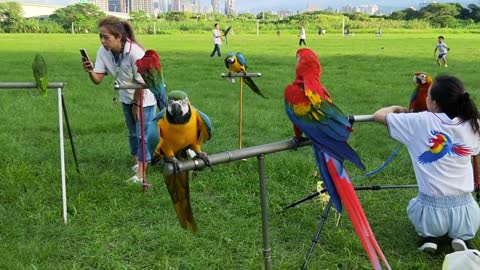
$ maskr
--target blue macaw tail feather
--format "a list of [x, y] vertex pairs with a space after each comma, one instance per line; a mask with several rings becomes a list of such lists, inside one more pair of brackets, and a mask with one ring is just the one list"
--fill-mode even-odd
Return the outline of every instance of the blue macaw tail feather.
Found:
[[319, 170], [319, 172], [328, 193], [329, 194], [334, 206], [336, 210], [340, 213], [342, 212], [342, 206], [340, 198], [326, 166], [326, 162], [324, 157], [323, 152], [315, 143], [313, 146], [313, 150], [315, 158], [316, 163]]
[[166, 86], [163, 74], [163, 69], [160, 73], [160, 76], [161, 80], [159, 83], [159, 91], [156, 91], [156, 93], [154, 93], [154, 95], [156, 99], [157, 106], [159, 111], [164, 110], [162, 109], [166, 108], [167, 99], [166, 94]]

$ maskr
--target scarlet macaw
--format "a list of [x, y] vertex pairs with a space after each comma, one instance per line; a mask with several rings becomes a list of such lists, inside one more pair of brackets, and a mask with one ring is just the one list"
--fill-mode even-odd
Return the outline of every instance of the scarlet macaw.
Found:
[[146, 85], [156, 98], [157, 106], [160, 111], [166, 106], [166, 88], [163, 77], [163, 72], [158, 54], [153, 50], [147, 50], [142, 58], [137, 60], [136, 64], [138, 71], [144, 80]]
[[[228, 68], [229, 72], [239, 73], [240, 72], [246, 73], [248, 67], [247, 64], [246, 60], [243, 54], [239, 52], [235, 53], [228, 53], [224, 61], [226, 67]], [[254, 82], [251, 77], [244, 77], [245, 84], [253, 91], [259, 95], [265, 98], [266, 98], [261, 92], [257, 85]], [[234, 80], [231, 81], [234, 82]]]
[[32, 64], [32, 69], [34, 77], [36, 83], [38, 88], [43, 96], [47, 96], [48, 92], [47, 90], [48, 82], [48, 75], [46, 62], [41, 54], [37, 53]]
[[430, 131], [433, 137], [429, 139], [429, 143], [431, 144], [430, 149], [421, 154], [418, 158], [418, 160], [421, 164], [430, 163], [436, 161], [444, 156], [448, 154], [458, 156], [467, 156], [472, 154], [472, 151], [463, 145], [455, 143], [453, 143], [449, 136], [443, 132], [437, 131]]
[[428, 94], [428, 90], [433, 82], [431, 77], [427, 73], [423, 72], [418, 72], [414, 74], [413, 80], [416, 85], [416, 87], [410, 99], [409, 110], [413, 112], [427, 111], [426, 99]]
[[168, 162], [172, 163], [175, 171], [173, 175], [164, 175], [163, 178], [169, 192], [176, 211], [177, 217], [182, 227], [196, 233], [197, 228], [193, 215], [190, 200], [188, 176], [188, 171], [178, 172], [178, 160], [182, 160], [187, 158], [187, 149], [191, 149], [197, 154], [196, 158], [203, 159], [208, 166], [208, 159], [205, 153], [201, 151], [201, 147], [202, 143], [210, 139], [212, 134], [212, 128], [209, 118], [203, 113], [194, 108], [190, 103], [186, 94], [182, 91], [171, 91], [168, 96], [167, 107], [158, 114], [147, 126], [147, 143], [152, 156], [151, 164], [156, 164], [161, 158]]
[[312, 140], [315, 159], [321, 176], [335, 208], [341, 213], [343, 204], [370, 260], [374, 269], [381, 269], [380, 258], [388, 269], [391, 269], [376, 240], [348, 175], [343, 166], [343, 161], [347, 159], [361, 169], [365, 168], [356, 152], [346, 143], [351, 131], [351, 125], [341, 110], [335, 106], [328, 92], [320, 82], [321, 66], [316, 54], [309, 49], [303, 48], [297, 51], [296, 80], [285, 88], [284, 96], [286, 113], [294, 126], [295, 137], [298, 142], [302, 137], [302, 133]]

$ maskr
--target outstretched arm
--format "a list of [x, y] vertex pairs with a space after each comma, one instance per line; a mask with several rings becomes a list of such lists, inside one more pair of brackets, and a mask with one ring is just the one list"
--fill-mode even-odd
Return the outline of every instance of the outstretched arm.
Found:
[[404, 107], [398, 106], [393, 106], [387, 107], [380, 109], [373, 114], [373, 117], [374, 121], [384, 124], [386, 124], [386, 122], [385, 118], [387, 114], [392, 113], [404, 113], [408, 112], [408, 109]]

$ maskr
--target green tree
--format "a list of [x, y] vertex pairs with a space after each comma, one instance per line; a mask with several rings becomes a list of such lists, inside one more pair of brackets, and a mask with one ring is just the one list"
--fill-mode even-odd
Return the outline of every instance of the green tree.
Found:
[[280, 17], [278, 15], [274, 14], [271, 12], [261, 12], [257, 14], [256, 18], [260, 20], [272, 21], [276, 21], [280, 19]]
[[77, 3], [79, 4], [71, 5], [57, 10], [48, 18], [59, 24], [65, 31], [69, 31], [73, 22], [76, 30], [81, 32], [86, 31], [91, 31], [96, 29], [96, 24], [98, 19], [106, 16], [106, 14], [102, 11], [95, 5], [87, 3]]
[[146, 11], [138, 11], [134, 12], [130, 12], [130, 16], [132, 21], [141, 22], [149, 21], [150, 19], [150, 17], [144, 12]]
[[21, 31], [23, 22], [24, 22], [22, 6], [17, 2], [4, 2], [0, 4], [0, 28], [5, 32], [10, 33], [19, 32]]

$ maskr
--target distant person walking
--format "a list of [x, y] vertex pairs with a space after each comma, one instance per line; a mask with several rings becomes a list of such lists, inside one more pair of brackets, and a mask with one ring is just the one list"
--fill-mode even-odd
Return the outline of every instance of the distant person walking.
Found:
[[438, 66], [448, 67], [446, 56], [447, 58], [447, 53], [450, 49], [445, 42], [443, 36], [439, 36], [438, 38], [438, 42], [435, 47], [434, 54], [434, 58], [436, 55], [437, 49], [439, 52], [437, 62]]
[[302, 25], [299, 35], [299, 46], [303, 45], [301, 44], [303, 43], [306, 47], [306, 34], [305, 29]]
[[221, 54], [220, 47], [222, 43], [222, 35], [219, 29], [219, 24], [217, 23], [214, 24], [213, 35], [214, 48], [210, 56], [211, 57], [213, 57], [216, 52], [219, 57], [221, 56]]

